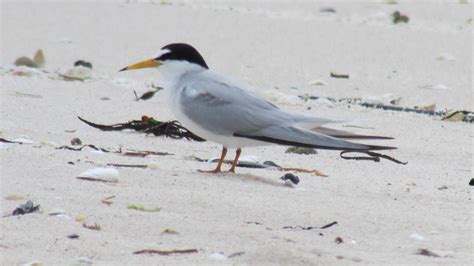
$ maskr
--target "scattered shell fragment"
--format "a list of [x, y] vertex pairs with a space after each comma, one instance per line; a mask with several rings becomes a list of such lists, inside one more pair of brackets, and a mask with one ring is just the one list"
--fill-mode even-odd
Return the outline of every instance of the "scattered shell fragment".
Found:
[[31, 137], [27, 136], [20, 136], [17, 138], [12, 140], [12, 142], [15, 142], [23, 144], [34, 144], [34, 141], [32, 141]]
[[435, 111], [437, 106], [436, 105], [435, 103], [431, 104], [418, 107], [419, 109], [424, 111], [433, 112]]
[[449, 90], [451, 89], [447, 86], [443, 84], [437, 84], [433, 85], [429, 84], [427, 85], [426, 85], [419, 87], [423, 89], [438, 90]]
[[91, 169], [84, 172], [78, 175], [77, 178], [86, 180], [102, 182], [117, 183], [118, 181], [117, 176], [118, 178], [119, 174], [117, 170], [113, 168], [104, 168], [98, 167], [100, 168]]
[[363, 104], [379, 105], [383, 105], [384, 103], [383, 99], [381, 97], [375, 96], [365, 96], [361, 98], [360, 103]]
[[417, 233], [414, 233], [409, 236], [409, 237], [416, 240], [424, 240], [424, 237]]
[[308, 85], [321, 86], [326, 86], [329, 84], [325, 81], [323, 80], [319, 80], [319, 79], [317, 80], [313, 80], [309, 82], [308, 81]]
[[464, 121], [466, 118], [466, 113], [462, 111], [453, 111], [449, 112], [441, 118], [441, 120], [448, 121], [455, 121], [453, 122], [460, 121]]
[[437, 60], [442, 61], [456, 61], [456, 58], [452, 55], [447, 53], [443, 53], [436, 57]]
[[24, 200], [26, 197], [24, 195], [20, 194], [9, 194], [4, 197], [5, 200], [17, 201], [18, 200]]
[[83, 81], [92, 77], [92, 69], [87, 67], [81, 66], [76, 66], [72, 68], [71, 68], [61, 75], [64, 79], [64, 80], [71, 81]]
[[42, 50], [40, 48], [35, 54], [33, 58], [33, 59], [24, 56], [19, 58], [15, 60], [14, 64], [17, 66], [24, 66], [32, 68], [36, 68], [43, 67], [45, 63], [45, 58]]

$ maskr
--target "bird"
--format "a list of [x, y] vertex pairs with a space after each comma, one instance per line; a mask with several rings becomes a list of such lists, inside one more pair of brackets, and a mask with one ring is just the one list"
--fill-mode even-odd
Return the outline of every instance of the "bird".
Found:
[[324, 127], [327, 124], [341, 122], [331, 119], [311, 116], [306, 114], [287, 111], [257, 95], [246, 86], [228, 78], [210, 69], [201, 54], [191, 44], [181, 43], [172, 43], [161, 48], [155, 56], [150, 59], [125, 67], [119, 71], [155, 68], [160, 72], [166, 97], [172, 112], [182, 125], [196, 135], [206, 140], [223, 145], [221, 156], [215, 169], [201, 172], [222, 173], [222, 165], [225, 160], [228, 148], [236, 149], [235, 156], [228, 172], [235, 173], [235, 169], [242, 151], [243, 147], [269, 145], [273, 144], [331, 150], [369, 151], [374, 150], [391, 150], [397, 147], [368, 145], [352, 142], [344, 139], [393, 139], [389, 137], [353, 134], [351, 132]]

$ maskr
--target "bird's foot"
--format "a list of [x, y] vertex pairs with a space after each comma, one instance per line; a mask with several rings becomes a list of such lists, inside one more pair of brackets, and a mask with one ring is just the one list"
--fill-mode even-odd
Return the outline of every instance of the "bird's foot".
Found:
[[216, 169], [212, 170], [198, 170], [198, 172], [206, 173], [210, 173], [217, 174], [222, 173], [221, 169]]

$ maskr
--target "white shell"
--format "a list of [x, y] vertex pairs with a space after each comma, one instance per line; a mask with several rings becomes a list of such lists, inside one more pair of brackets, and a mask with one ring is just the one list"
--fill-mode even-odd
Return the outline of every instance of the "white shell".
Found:
[[81, 80], [90, 79], [92, 76], [92, 69], [91, 69], [87, 67], [80, 66], [76, 66], [76, 67], [71, 68], [64, 73], [63, 76], [67, 78]]
[[309, 85], [322, 86], [326, 86], [329, 84], [323, 80], [312, 80], [314, 81], [311, 81], [307, 84]]
[[84, 172], [78, 175], [78, 177], [82, 177], [97, 178], [105, 180], [111, 182], [118, 182], [117, 176], [118, 178], [119, 174], [119, 173], [116, 169], [112, 168], [94, 168], [96, 169], [91, 169]]

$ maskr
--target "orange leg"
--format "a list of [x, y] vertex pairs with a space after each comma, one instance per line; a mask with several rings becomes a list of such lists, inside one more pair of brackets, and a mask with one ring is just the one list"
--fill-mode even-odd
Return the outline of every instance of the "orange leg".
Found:
[[227, 152], [227, 148], [225, 147], [223, 147], [220, 160], [219, 161], [217, 167], [213, 170], [206, 171], [202, 170], [199, 170], [199, 172], [216, 173], [221, 173], [221, 166], [225, 159], [225, 157]]
[[231, 168], [230, 167], [229, 172], [235, 173], [235, 168], [238, 162], [239, 156], [240, 158], [241, 150], [239, 147], [236, 151], [236, 155], [233, 161]]

